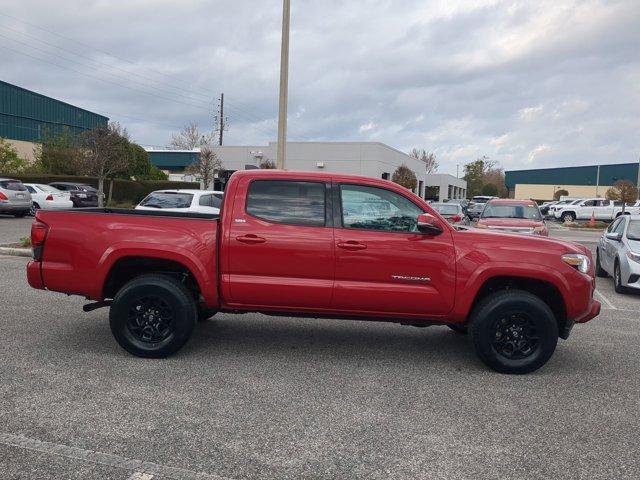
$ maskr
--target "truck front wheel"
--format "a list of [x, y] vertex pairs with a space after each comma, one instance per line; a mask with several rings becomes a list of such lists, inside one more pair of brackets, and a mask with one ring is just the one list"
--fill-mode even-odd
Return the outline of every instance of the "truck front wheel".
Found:
[[521, 290], [504, 290], [490, 295], [481, 301], [474, 311], [469, 328], [471, 342], [478, 356], [487, 366], [501, 373], [522, 374], [535, 371], [546, 363], [555, 351], [558, 339], [558, 326], [554, 315], [549, 306], [536, 296]]
[[111, 330], [118, 344], [133, 355], [149, 358], [163, 358], [171, 355], [181, 348], [190, 338], [196, 321], [197, 311], [193, 297], [187, 288], [174, 278], [165, 275], [151, 274], [135, 278], [122, 287], [116, 295], [111, 306], [109, 318]]

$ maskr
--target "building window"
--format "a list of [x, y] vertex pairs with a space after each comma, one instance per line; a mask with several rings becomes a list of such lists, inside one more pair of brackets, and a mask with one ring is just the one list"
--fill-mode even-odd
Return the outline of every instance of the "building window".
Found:
[[386, 172], [382, 173], [382, 174], [381, 178], [385, 180], [390, 180], [390, 174], [391, 173]]

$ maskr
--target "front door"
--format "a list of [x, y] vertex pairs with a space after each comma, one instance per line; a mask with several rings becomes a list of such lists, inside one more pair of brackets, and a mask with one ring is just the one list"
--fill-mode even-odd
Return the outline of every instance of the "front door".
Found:
[[246, 192], [235, 197], [226, 258], [228, 264], [223, 266], [229, 285], [229, 303], [239, 306], [266, 307], [270, 309], [305, 309], [316, 310], [330, 308], [334, 271], [333, 229], [330, 221], [331, 215], [327, 200], [330, 184], [312, 179], [308, 181], [292, 180], [253, 180], [246, 178], [238, 186], [238, 192]]
[[390, 189], [353, 184], [334, 185], [337, 192], [333, 199], [340, 207], [336, 214], [335, 243], [336, 267], [334, 293], [332, 305], [334, 309], [356, 313], [373, 312], [391, 315], [414, 315], [426, 317], [444, 315], [452, 309], [455, 291], [455, 259], [451, 233], [447, 228], [441, 235], [426, 235], [417, 231], [417, 216], [425, 210], [406, 196]]

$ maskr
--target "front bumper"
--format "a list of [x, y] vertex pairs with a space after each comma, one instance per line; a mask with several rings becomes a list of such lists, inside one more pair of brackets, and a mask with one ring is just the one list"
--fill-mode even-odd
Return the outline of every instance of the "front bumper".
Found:
[[629, 259], [626, 255], [621, 255], [620, 268], [621, 268], [622, 284], [624, 286], [635, 289], [640, 289], [640, 263]]

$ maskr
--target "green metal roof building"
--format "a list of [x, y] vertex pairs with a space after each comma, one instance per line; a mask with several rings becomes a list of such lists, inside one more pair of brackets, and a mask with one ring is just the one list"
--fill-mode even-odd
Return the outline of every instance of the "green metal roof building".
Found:
[[107, 125], [109, 118], [92, 112], [0, 80], [0, 137], [11, 140], [36, 143], [41, 142], [45, 134], [56, 135], [68, 128], [72, 133], [77, 134], [83, 131], [92, 129], [100, 125]]
[[639, 179], [639, 163], [622, 163], [618, 164], [596, 165], [510, 171], [505, 171], [505, 183], [511, 196], [518, 198], [529, 198], [539, 200], [552, 200], [554, 192], [561, 189], [569, 191], [569, 196], [583, 197], [604, 196], [608, 188], [612, 186], [619, 180], [628, 180], [636, 185]]
[[187, 167], [195, 162], [198, 158], [199, 150], [181, 150], [159, 149], [146, 148], [151, 163], [160, 169], [171, 172], [183, 172]]

